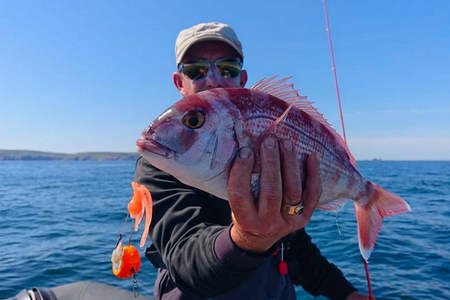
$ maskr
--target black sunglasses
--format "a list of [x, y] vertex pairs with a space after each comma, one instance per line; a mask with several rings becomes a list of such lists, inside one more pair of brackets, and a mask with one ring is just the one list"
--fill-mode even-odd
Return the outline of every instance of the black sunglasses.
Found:
[[178, 70], [186, 75], [193, 80], [198, 80], [204, 78], [207, 74], [210, 68], [211, 64], [214, 64], [218, 71], [220, 75], [224, 78], [234, 78], [238, 76], [241, 72], [242, 68], [242, 63], [240, 59], [234, 58], [222, 58], [214, 61], [210, 61], [202, 59], [196, 59], [191, 61], [179, 63]]

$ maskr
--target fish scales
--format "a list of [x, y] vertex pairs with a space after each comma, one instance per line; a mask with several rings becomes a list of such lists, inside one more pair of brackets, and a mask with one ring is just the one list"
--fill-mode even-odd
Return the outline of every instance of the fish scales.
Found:
[[[322, 187], [324, 191], [319, 203], [328, 202], [330, 198], [336, 199], [343, 198], [351, 198], [360, 193], [361, 189], [365, 189], [365, 182], [357, 170], [350, 164], [346, 152], [337, 144], [324, 126], [305, 113], [296, 109], [292, 109], [288, 114], [286, 118], [277, 126], [272, 129], [271, 133], [282, 139], [290, 139], [293, 143], [296, 150], [299, 154], [299, 160], [306, 159], [305, 155], [315, 151], [319, 157], [321, 169]], [[273, 123], [288, 107], [287, 103], [272, 96], [268, 95], [259, 95], [252, 97], [233, 97], [234, 90], [230, 90], [230, 99], [237, 99], [233, 103], [241, 112], [242, 118], [246, 129], [252, 136], [252, 140], [256, 141], [260, 135], [266, 133], [267, 130]], [[347, 182], [358, 182], [342, 192], [342, 186], [347, 186]], [[253, 148], [258, 149], [259, 145], [254, 145]], [[352, 180], [344, 178], [353, 176]]]

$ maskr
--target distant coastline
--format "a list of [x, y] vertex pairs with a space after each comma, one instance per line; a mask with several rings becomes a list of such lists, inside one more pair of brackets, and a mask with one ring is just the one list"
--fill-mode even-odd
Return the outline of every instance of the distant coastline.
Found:
[[26, 150], [0, 150], [0, 161], [11, 160], [65, 160], [88, 161], [94, 161], [117, 160], [135, 160], [139, 157], [140, 153], [126, 152], [83, 152], [71, 154], [67, 153], [61, 153], [49, 152]]
[[[139, 153], [135, 152], [91, 152], [67, 153], [50, 152], [29, 150], [0, 150], [0, 161], [36, 161], [40, 160], [45, 161], [57, 160], [66, 161], [100, 161], [115, 160], [124, 161], [131, 160], [135, 161], [140, 155]], [[366, 161], [377, 162], [410, 161], [421, 161], [428, 162], [433, 161], [440, 162], [438, 161], [449, 162], [450, 160], [446, 159], [434, 160], [421, 159], [405, 160], [395, 160], [383, 159], [379, 157], [368, 159], [357, 159], [358, 162]]]

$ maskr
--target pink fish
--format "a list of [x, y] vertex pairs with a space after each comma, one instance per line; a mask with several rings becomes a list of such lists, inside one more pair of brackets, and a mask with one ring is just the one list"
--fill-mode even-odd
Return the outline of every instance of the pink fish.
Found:
[[169, 108], [154, 121], [136, 142], [139, 151], [150, 163], [172, 175], [185, 184], [198, 188], [223, 199], [227, 199], [226, 188], [229, 168], [239, 149], [245, 146], [252, 148], [256, 158], [256, 165], [252, 182], [252, 192], [257, 193], [259, 185], [258, 149], [264, 136], [272, 134], [279, 138], [292, 140], [299, 160], [304, 162], [310, 153], [315, 152], [319, 160], [322, 191], [318, 209], [337, 211], [349, 198], [354, 201], [358, 227], [359, 246], [361, 253], [366, 260], [370, 257], [384, 217], [409, 211], [409, 206], [402, 198], [389, 192], [372, 182], [366, 180], [357, 170], [355, 160], [341, 137], [304, 96], [300, 96], [293, 88], [293, 84], [286, 84], [287, 78], [277, 81], [273, 77], [256, 84], [252, 89], [238, 88], [224, 89], [220, 88], [204, 91], [184, 98]]

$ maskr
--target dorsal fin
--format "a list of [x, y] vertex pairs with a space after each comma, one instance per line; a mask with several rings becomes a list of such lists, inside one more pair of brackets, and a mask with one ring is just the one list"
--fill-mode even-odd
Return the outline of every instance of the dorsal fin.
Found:
[[[346, 151], [353, 166], [356, 166], [356, 161], [342, 137], [335, 130], [324, 117], [313, 105], [306, 97], [308, 96], [300, 95], [298, 90], [295, 89], [293, 83], [287, 83], [292, 76], [279, 79], [277, 74], [267, 79], [264, 78], [255, 83], [251, 88], [276, 97], [290, 104], [289, 110], [292, 106], [291, 104], [297, 108], [303, 111], [329, 129], [338, 142]], [[286, 117], [287, 113], [286, 111], [282, 117], [277, 120], [276, 124]]]

